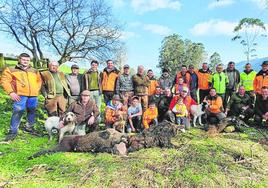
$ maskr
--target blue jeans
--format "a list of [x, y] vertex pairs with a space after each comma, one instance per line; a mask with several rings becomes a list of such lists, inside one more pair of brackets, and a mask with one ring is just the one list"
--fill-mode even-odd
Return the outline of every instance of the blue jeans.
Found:
[[17, 134], [19, 125], [20, 125], [21, 119], [22, 116], [26, 108], [27, 110], [27, 120], [29, 125], [33, 125], [35, 122], [35, 114], [38, 101], [37, 97], [20, 96], [20, 101], [17, 101], [19, 102], [14, 101], [13, 106], [13, 113], [11, 118], [10, 129], [11, 133], [16, 134]]
[[186, 126], [186, 124], [187, 118], [185, 117], [176, 117], [176, 122], [178, 125], [182, 125]]
[[176, 117], [176, 123], [179, 125], [184, 125], [185, 129], [189, 130], [190, 128], [190, 122], [189, 118], [185, 117]]

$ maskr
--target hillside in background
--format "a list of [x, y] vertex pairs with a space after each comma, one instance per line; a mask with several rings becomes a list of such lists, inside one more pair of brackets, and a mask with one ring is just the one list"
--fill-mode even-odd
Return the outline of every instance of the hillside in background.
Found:
[[[264, 58], [260, 58], [252, 60], [250, 62], [254, 70], [258, 72], [261, 68], [261, 66], [262, 62], [266, 60], [268, 61], [268, 57], [262, 57]], [[236, 67], [239, 71], [243, 71], [244, 69], [244, 67], [247, 62], [248, 61], [242, 61], [237, 63], [236, 62]]]

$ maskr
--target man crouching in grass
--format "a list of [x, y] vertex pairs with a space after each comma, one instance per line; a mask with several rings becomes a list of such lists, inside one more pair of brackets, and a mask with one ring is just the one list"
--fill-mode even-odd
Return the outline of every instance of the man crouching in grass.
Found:
[[26, 53], [22, 53], [19, 57], [18, 64], [14, 67], [8, 67], [3, 71], [1, 80], [1, 84], [6, 92], [10, 97], [13, 101], [13, 111], [10, 124], [10, 129], [4, 141], [9, 141], [15, 139], [18, 133], [18, 128], [20, 124], [22, 115], [26, 109], [27, 111], [27, 122], [25, 127], [25, 131], [32, 133], [34, 133], [33, 126], [35, 122], [35, 117], [36, 109], [38, 102], [37, 96], [38, 96], [42, 84], [41, 77], [39, 71], [31, 67], [30, 62], [30, 56]]
[[[74, 132], [77, 135], [85, 135], [86, 133], [86, 127], [88, 127], [88, 132], [92, 132], [97, 130], [98, 126], [98, 122], [99, 110], [95, 102], [95, 101], [90, 99], [90, 92], [89, 90], [85, 90], [81, 92], [80, 96], [80, 100], [77, 100], [72, 103], [69, 107], [66, 112], [73, 112], [76, 116], [76, 125]], [[62, 121], [60, 121], [61, 126], [64, 126]]]

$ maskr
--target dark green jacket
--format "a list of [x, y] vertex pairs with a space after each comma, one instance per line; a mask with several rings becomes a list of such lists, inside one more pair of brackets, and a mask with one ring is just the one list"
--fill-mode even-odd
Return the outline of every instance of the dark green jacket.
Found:
[[233, 93], [233, 94], [230, 99], [227, 105], [227, 108], [230, 109], [234, 106], [239, 106], [237, 107], [241, 108], [245, 106], [251, 106], [252, 108], [252, 101], [249, 95], [245, 94], [244, 96], [241, 96], [237, 93]]

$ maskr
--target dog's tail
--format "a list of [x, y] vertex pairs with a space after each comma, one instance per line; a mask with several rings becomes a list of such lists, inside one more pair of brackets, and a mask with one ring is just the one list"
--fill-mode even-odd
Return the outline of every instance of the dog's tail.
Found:
[[54, 153], [60, 152], [62, 151], [58, 148], [53, 148], [55, 149], [43, 150], [38, 152], [27, 158], [29, 160], [31, 160], [35, 158], [39, 157], [43, 155], [50, 155]]

